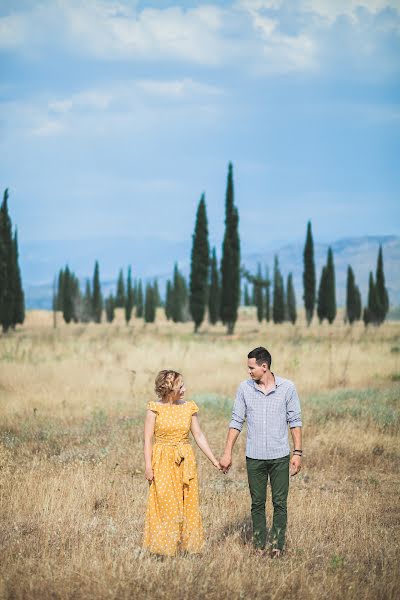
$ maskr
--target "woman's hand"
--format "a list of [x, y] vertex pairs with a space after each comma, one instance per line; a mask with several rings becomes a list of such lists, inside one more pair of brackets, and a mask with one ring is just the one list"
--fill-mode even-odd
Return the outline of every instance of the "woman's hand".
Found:
[[215, 460], [217, 461], [212, 461], [213, 466], [219, 470], [220, 471], [222, 471], [222, 467], [221, 466], [219, 463], [219, 461]]
[[151, 483], [154, 479], [154, 475], [152, 467], [147, 467], [145, 470], [145, 476], [149, 483]]

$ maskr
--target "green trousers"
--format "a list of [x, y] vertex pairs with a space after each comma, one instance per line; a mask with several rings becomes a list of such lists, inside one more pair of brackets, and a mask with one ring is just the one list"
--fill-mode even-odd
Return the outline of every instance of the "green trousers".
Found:
[[266, 514], [265, 510], [268, 476], [270, 480], [273, 509], [272, 527], [269, 532], [268, 543], [274, 548], [278, 548], [282, 550], [284, 546], [287, 521], [287, 499], [289, 487], [289, 465], [290, 455], [280, 458], [263, 460], [246, 458], [249, 487], [251, 496], [251, 512], [253, 528], [253, 542], [256, 547], [264, 549], [267, 542]]

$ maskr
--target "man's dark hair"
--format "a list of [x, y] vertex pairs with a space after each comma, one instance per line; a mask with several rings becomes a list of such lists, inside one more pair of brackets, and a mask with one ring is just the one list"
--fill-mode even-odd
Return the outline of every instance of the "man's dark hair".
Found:
[[270, 370], [272, 359], [271, 355], [267, 349], [263, 347], [258, 347], [249, 352], [248, 357], [249, 359], [254, 358], [255, 358], [258, 365], [260, 365], [266, 362]]

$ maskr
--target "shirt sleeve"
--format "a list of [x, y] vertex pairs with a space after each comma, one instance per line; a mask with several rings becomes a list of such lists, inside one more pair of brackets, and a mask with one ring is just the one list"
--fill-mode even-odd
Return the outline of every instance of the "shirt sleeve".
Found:
[[286, 416], [287, 422], [291, 428], [298, 427], [302, 426], [301, 414], [300, 401], [297, 391], [294, 385], [288, 392], [286, 404], [287, 415]]
[[199, 408], [195, 402], [193, 401], [191, 401], [191, 411], [192, 415], [197, 413], [199, 412]]
[[233, 408], [231, 421], [228, 428], [233, 428], [241, 431], [246, 417], [246, 406], [244, 398], [243, 389], [239, 386]]
[[152, 411], [158, 414], [159, 411], [157, 405], [155, 401], [149, 401], [147, 404], [147, 409]]

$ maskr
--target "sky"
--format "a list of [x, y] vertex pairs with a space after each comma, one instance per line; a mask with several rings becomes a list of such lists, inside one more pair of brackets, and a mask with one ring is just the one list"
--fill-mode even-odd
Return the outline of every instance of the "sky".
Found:
[[303, 241], [308, 219], [312, 220], [315, 238], [322, 242], [371, 234], [399, 234], [400, 81], [400, 0], [229, 0], [219, 2], [54, 0], [0, 0], [0, 186], [9, 188], [11, 217], [23, 242], [117, 238], [154, 239], [162, 251], [162, 241], [179, 242], [192, 236], [196, 209], [203, 191], [206, 198], [211, 242], [220, 246], [224, 224], [224, 201], [228, 163], [233, 162], [236, 203], [239, 209], [242, 246], [245, 252], [259, 251], [266, 245]]

